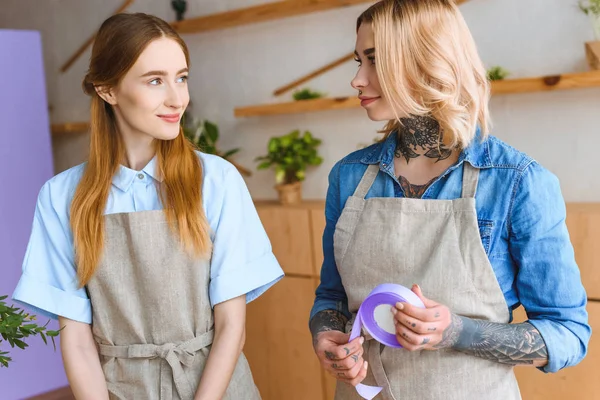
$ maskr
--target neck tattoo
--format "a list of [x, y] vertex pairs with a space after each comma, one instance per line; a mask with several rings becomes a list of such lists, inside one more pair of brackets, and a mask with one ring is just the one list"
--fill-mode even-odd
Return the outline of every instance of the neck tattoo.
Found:
[[419, 116], [420, 117], [404, 118], [401, 119], [403, 125], [397, 135], [397, 142], [395, 156], [398, 158], [404, 157], [407, 163], [412, 159], [423, 155], [428, 158], [436, 159], [436, 162], [447, 159], [452, 153], [452, 149], [447, 148], [443, 143], [443, 134], [437, 121], [431, 117]]

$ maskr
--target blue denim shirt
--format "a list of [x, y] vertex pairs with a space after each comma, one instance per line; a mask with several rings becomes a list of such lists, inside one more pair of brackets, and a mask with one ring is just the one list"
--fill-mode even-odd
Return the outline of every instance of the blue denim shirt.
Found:
[[[550, 362], [542, 369], [546, 372], [555, 372], [565, 367], [575, 365], [584, 358], [591, 333], [586, 308], [587, 300], [565, 222], [566, 209], [557, 178], [531, 158], [492, 136], [482, 141], [479, 132], [473, 142], [461, 152], [458, 162], [436, 179], [423, 195], [424, 199], [455, 199], [461, 197], [463, 163], [468, 162], [481, 170], [476, 196], [476, 208], [482, 242], [504, 295], [512, 320], [512, 310], [522, 304], [527, 312], [529, 322], [539, 330], [547, 346]], [[352, 195], [368, 165], [379, 164], [380, 172], [366, 197], [404, 197], [403, 190], [394, 174], [393, 161], [397, 137], [393, 133], [388, 139], [350, 154], [336, 164], [330, 173], [326, 204], [326, 225], [323, 237], [324, 260], [321, 272], [321, 282], [316, 291], [316, 298], [310, 317], [325, 309], [339, 310], [350, 318], [345, 291], [334, 258], [333, 237], [336, 224], [348, 197]]]

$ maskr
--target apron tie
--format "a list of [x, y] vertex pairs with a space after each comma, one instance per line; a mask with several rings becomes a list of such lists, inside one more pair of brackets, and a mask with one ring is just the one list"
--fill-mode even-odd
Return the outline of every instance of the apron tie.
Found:
[[[162, 345], [148, 344], [140, 344], [117, 346], [99, 344], [99, 353], [104, 356], [109, 357], [132, 359], [148, 359], [161, 358], [160, 371], [161, 393], [160, 400], [171, 400], [173, 391], [172, 385], [174, 381], [177, 392], [182, 400], [193, 399], [196, 388], [194, 389], [185, 375], [182, 365], [190, 367], [194, 361], [195, 353], [204, 348], [212, 344], [214, 335], [214, 329], [190, 340], [178, 344], [168, 343]], [[172, 380], [170, 376], [172, 373]]]

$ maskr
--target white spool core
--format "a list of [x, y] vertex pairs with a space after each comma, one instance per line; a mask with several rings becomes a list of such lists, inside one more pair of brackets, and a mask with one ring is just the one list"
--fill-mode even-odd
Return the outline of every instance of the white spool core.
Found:
[[391, 311], [391, 306], [387, 304], [381, 304], [376, 306], [374, 310], [374, 319], [378, 326], [385, 331], [391, 334], [395, 334], [396, 332], [394, 322], [393, 315]]

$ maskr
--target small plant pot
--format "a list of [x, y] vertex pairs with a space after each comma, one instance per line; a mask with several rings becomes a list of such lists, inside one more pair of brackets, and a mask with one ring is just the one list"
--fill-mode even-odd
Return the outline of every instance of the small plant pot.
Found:
[[279, 198], [279, 202], [284, 205], [288, 205], [299, 204], [302, 199], [302, 186], [301, 182], [296, 182], [291, 184], [281, 184], [275, 185], [275, 188], [278, 192]]
[[589, 67], [593, 70], [600, 70], [600, 40], [597, 41], [585, 43], [586, 57]]

